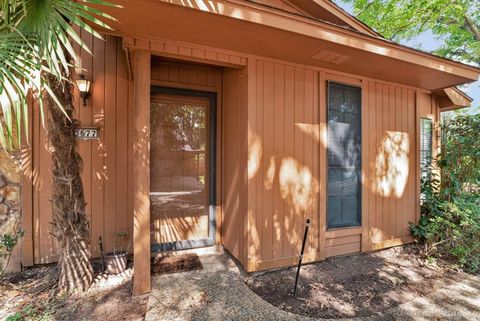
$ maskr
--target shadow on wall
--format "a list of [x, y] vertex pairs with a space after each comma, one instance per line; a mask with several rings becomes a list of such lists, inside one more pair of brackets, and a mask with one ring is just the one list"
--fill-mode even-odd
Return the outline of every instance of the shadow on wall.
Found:
[[399, 198], [403, 196], [407, 182], [409, 173], [409, 159], [410, 145], [408, 133], [387, 131], [383, 137], [378, 147], [375, 162], [372, 169], [373, 176], [371, 184], [371, 189], [373, 193], [385, 197], [389, 197], [393, 196]]
[[[257, 185], [257, 189], [261, 187], [263, 191], [272, 190], [280, 195], [283, 205], [283, 214], [272, 210], [273, 220], [272, 234], [274, 242], [281, 242], [281, 237], [286, 238], [285, 246], [290, 247], [293, 256], [300, 246], [303, 230], [297, 225], [295, 229], [295, 219], [304, 217], [306, 213], [317, 207], [318, 194], [325, 188], [319, 184], [319, 177], [315, 177], [313, 169], [301, 162], [293, 155], [285, 154], [281, 155], [275, 154], [262, 164], [265, 143], [259, 135], [249, 125], [248, 138], [248, 181], [255, 180], [260, 174], [262, 183]], [[385, 131], [378, 143], [377, 151], [370, 164], [365, 164], [364, 168], [369, 172], [363, 174], [363, 184], [373, 195], [377, 195], [383, 198], [403, 198], [410, 172], [409, 165], [410, 142], [408, 133], [401, 132]], [[249, 253], [256, 253], [251, 259], [255, 261], [262, 260], [262, 251], [266, 222], [264, 218], [260, 223], [253, 209], [249, 207], [248, 214], [249, 222], [253, 222], [248, 229], [250, 241]], [[326, 123], [318, 124], [294, 123], [295, 127], [300, 130], [303, 134], [312, 138], [314, 142], [326, 149], [327, 145]], [[382, 239], [386, 235], [379, 227], [372, 227], [369, 236]], [[320, 158], [320, 163], [326, 161]], [[260, 195], [258, 189], [255, 194]]]
[[[273, 199], [280, 199], [281, 206], [272, 210], [272, 226], [268, 226], [265, 217], [268, 213], [264, 213], [262, 222], [256, 216], [253, 209], [249, 208], [248, 212], [249, 222], [254, 222], [247, 227], [250, 241], [248, 253], [254, 253], [253, 257], [249, 257], [254, 263], [263, 259], [261, 251], [264, 241], [265, 228], [272, 229], [272, 247], [279, 253], [286, 253], [282, 248], [284, 243], [287, 248], [288, 256], [294, 255], [301, 241], [303, 234], [303, 218], [312, 215], [317, 207], [318, 197], [320, 190], [320, 184], [312, 169], [291, 155], [284, 154], [271, 156], [262, 166], [263, 152], [263, 143], [261, 138], [249, 125], [248, 138], [248, 180], [250, 181], [262, 176], [257, 187], [273, 193]], [[312, 138], [314, 143], [320, 141], [319, 124], [302, 124], [298, 123], [294, 126], [306, 136]], [[312, 231], [309, 239], [310, 243], [314, 242]], [[257, 195], [261, 194], [257, 191]]]

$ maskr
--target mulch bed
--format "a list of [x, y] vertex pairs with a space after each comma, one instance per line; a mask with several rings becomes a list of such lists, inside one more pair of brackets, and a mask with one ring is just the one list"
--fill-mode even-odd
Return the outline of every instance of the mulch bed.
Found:
[[153, 274], [164, 274], [182, 272], [194, 270], [199, 269], [203, 269], [201, 262], [197, 254], [189, 254], [170, 256], [158, 257], [154, 258], [151, 265]]
[[94, 264], [96, 272], [95, 282], [87, 292], [68, 295], [62, 295], [57, 293], [58, 270], [56, 265], [48, 265], [29, 268], [22, 272], [7, 275], [0, 277], [0, 320], [4, 320], [8, 316], [19, 315], [28, 320], [76, 320], [80, 321], [89, 320], [116, 321], [120, 320], [139, 321], [143, 320], [146, 312], [148, 296], [140, 296], [132, 297], [133, 284], [132, 279], [133, 274], [131, 264], [125, 273], [118, 275], [110, 275], [99, 272], [100, 268], [98, 264]]
[[466, 278], [465, 273], [443, 262], [428, 266], [420, 254], [419, 248], [415, 245], [410, 245], [368, 254], [361, 254], [328, 259], [322, 262], [303, 266], [301, 272], [296, 298], [291, 295], [293, 289], [296, 269], [292, 268], [257, 274], [247, 277], [245, 282], [252, 290], [265, 300], [282, 309], [296, 314], [318, 318], [336, 318], [363, 317], [380, 314], [399, 305], [428, 294], [441, 285], [447, 284]]

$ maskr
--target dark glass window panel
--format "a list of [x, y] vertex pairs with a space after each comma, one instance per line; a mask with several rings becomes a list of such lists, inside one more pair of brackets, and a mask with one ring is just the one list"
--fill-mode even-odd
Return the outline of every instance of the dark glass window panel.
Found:
[[426, 177], [428, 174], [428, 168], [431, 164], [432, 160], [432, 150], [433, 128], [433, 123], [431, 119], [425, 118], [420, 119], [420, 161], [422, 172], [422, 177]]
[[361, 88], [333, 83], [328, 84], [328, 154], [327, 215], [328, 228], [356, 226], [361, 225]]
[[[343, 222], [342, 221], [342, 197], [334, 196], [329, 196], [328, 198], [327, 209], [328, 214], [329, 212], [328, 219], [328, 226], [330, 227], [334, 226], [339, 227], [337, 226], [342, 226]], [[337, 215], [330, 215], [330, 213], [335, 214]]]

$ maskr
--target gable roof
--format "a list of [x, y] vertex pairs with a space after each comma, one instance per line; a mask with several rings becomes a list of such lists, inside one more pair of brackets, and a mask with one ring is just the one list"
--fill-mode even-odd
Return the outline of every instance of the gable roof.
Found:
[[473, 99], [460, 89], [456, 87], [445, 88], [445, 89], [434, 92], [434, 95], [438, 97], [439, 105], [440, 109], [442, 112], [459, 109], [467, 107], [471, 107], [471, 102], [472, 104]]
[[288, 0], [295, 6], [309, 13], [314, 17], [340, 26], [347, 27], [366, 34], [378, 37], [383, 37], [366, 24], [361, 21], [330, 0]]
[[249, 2], [266, 6], [276, 9], [313, 19], [318, 20], [369, 35], [383, 38], [380, 34], [376, 32], [366, 24], [361, 21], [343, 9], [332, 1], [328, 0], [245, 0]]

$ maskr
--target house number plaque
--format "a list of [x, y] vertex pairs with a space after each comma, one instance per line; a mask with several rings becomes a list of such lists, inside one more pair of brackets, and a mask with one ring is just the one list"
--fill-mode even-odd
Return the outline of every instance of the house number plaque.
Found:
[[76, 139], [84, 140], [88, 140], [95, 139], [99, 138], [99, 129], [97, 128], [76, 128], [74, 133]]

